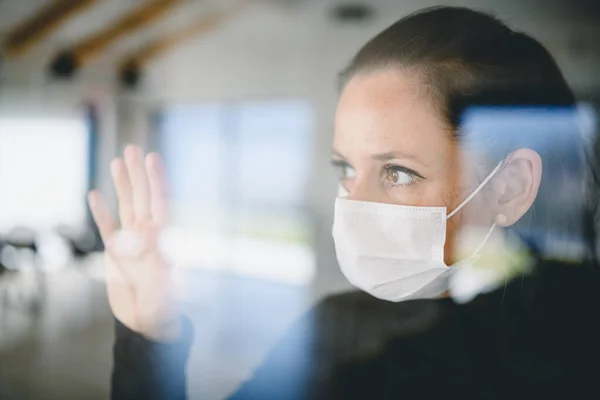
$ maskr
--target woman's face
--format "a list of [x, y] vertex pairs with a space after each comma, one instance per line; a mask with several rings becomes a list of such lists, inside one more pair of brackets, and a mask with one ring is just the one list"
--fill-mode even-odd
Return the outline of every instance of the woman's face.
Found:
[[[336, 114], [332, 161], [340, 169], [340, 183], [348, 191], [350, 199], [356, 200], [414, 206], [446, 206], [448, 213], [461, 203], [471, 188], [469, 177], [465, 175], [468, 169], [463, 164], [464, 160], [448, 129], [428, 98], [424, 86], [409, 75], [393, 70], [383, 70], [354, 76], [348, 83], [341, 94]], [[452, 264], [452, 251], [455, 235], [461, 224], [465, 213], [461, 211], [447, 221], [446, 264]], [[473, 200], [473, 204], [469, 203], [463, 210], [472, 209], [482, 202]], [[489, 212], [476, 213], [483, 219], [490, 220]]]

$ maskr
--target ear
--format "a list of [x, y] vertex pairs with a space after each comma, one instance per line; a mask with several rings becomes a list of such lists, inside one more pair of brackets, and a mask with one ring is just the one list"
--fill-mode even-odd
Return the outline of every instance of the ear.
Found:
[[531, 207], [537, 196], [541, 180], [542, 172], [542, 160], [538, 153], [530, 149], [523, 148], [514, 152], [506, 158], [504, 167], [499, 171], [497, 176], [494, 180], [494, 190], [497, 202], [497, 223], [501, 226], [509, 226], [517, 222]]

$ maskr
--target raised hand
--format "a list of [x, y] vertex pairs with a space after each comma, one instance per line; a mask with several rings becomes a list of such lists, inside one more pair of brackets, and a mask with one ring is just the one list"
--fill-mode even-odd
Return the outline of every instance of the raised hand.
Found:
[[179, 334], [179, 318], [175, 310], [171, 269], [159, 249], [159, 237], [167, 222], [169, 209], [167, 184], [164, 166], [159, 155], [155, 153], [148, 154], [145, 158], [141, 147], [130, 145], [125, 148], [124, 159], [116, 159], [111, 162], [111, 172], [118, 201], [119, 224], [110, 212], [104, 199], [97, 191], [91, 191], [88, 197], [91, 210], [105, 246], [105, 257], [109, 303], [115, 317], [132, 330], [154, 340], [169, 340], [177, 338]]

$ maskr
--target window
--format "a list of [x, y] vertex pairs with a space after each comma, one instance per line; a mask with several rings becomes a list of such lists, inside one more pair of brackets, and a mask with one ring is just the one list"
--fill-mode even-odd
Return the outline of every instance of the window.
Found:
[[308, 283], [314, 272], [314, 257], [311, 244], [311, 223], [306, 204], [306, 195], [312, 139], [312, 111], [308, 103], [303, 101], [268, 101], [233, 104], [213, 104], [172, 107], [162, 114], [158, 131], [158, 147], [165, 159], [172, 189], [174, 229], [165, 240], [166, 251], [183, 264], [230, 271], [237, 274], [296, 284]]
[[23, 227], [38, 231], [50, 230], [60, 226], [80, 228], [86, 225], [87, 211], [85, 200], [89, 182], [89, 130], [83, 116], [80, 117], [0, 117], [0, 187], [2, 191], [0, 198], [0, 231], [5, 233], [15, 227]]

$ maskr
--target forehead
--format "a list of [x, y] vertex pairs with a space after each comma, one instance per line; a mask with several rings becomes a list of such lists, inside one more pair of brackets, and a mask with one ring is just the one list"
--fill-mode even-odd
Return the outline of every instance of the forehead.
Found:
[[351, 157], [350, 153], [380, 153], [398, 151], [420, 155], [427, 158], [425, 151], [436, 154], [445, 151], [450, 144], [450, 134], [428, 97], [424, 85], [408, 74], [392, 70], [383, 70], [355, 76], [347, 84], [340, 97], [336, 114], [335, 125], [334, 147], [347, 157]]

